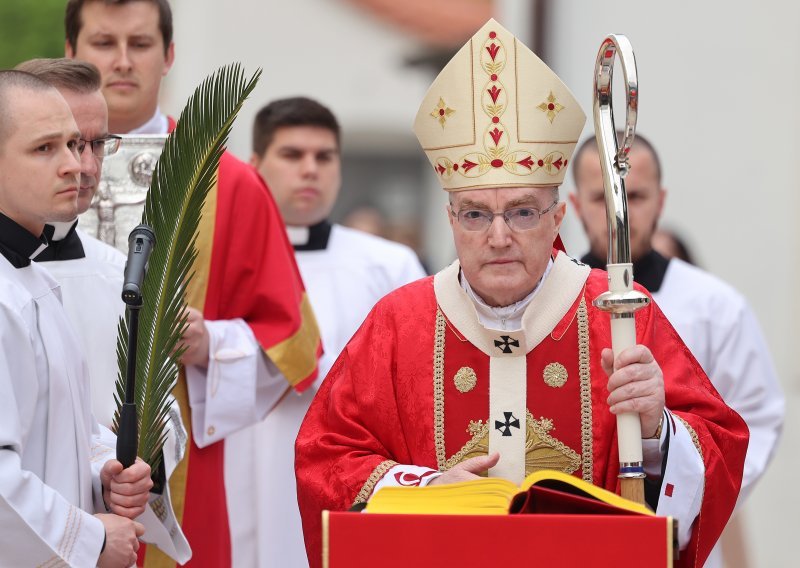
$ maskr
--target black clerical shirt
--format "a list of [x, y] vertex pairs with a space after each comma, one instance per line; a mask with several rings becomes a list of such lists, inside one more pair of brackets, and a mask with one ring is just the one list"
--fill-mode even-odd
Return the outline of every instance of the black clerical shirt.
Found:
[[48, 231], [43, 232], [39, 237], [35, 236], [26, 229], [4, 214], [0, 213], [0, 253], [17, 269], [29, 266], [33, 258], [48, 246]]
[[305, 251], [326, 250], [332, 228], [332, 224], [328, 220], [324, 220], [319, 223], [308, 227], [308, 241], [304, 244], [294, 244], [293, 247], [295, 251]]
[[58, 240], [51, 240], [48, 247], [37, 255], [34, 260], [38, 262], [70, 260], [84, 258], [85, 254], [82, 243], [79, 236], [76, 231], [78, 220], [76, 219], [73, 223], [64, 237]]
[[[633, 268], [634, 280], [652, 293], [658, 292], [663, 282], [670, 261], [652, 249], [641, 258], [633, 263]], [[582, 257], [581, 261], [591, 267], [605, 270], [606, 266], [606, 259], [600, 260], [590, 252]]]

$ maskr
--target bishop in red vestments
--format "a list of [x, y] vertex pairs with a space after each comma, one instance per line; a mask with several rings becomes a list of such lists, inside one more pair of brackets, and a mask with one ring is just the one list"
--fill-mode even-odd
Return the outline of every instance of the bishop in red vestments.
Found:
[[613, 357], [609, 316], [593, 307], [592, 300], [608, 289], [607, 273], [585, 266], [559, 250], [558, 232], [567, 209], [557, 193], [585, 119], [571, 92], [537, 57], [491, 19], [441, 72], [422, 103], [414, 128], [450, 200], [447, 212], [459, 260], [430, 279], [419, 280], [388, 295], [373, 310], [337, 360], [307, 414], [296, 443], [298, 495], [311, 567], [321, 565], [321, 510], [346, 510], [388, 485], [422, 486], [467, 480], [486, 473], [516, 482], [539, 469], [557, 469], [616, 492], [619, 469], [615, 414], [633, 412], [640, 414], [648, 500], [658, 513], [678, 519], [682, 566], [702, 565], [734, 507], [739, 490], [748, 433], [742, 418], [724, 404], [687, 348], [655, 304], [636, 313], [636, 345]]

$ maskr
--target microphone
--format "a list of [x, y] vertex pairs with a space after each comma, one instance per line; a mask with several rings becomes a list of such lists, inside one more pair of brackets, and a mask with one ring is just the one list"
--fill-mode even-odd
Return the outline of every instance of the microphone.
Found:
[[120, 410], [119, 426], [117, 434], [117, 458], [125, 468], [130, 467], [135, 461], [138, 450], [138, 419], [135, 401], [136, 360], [137, 354], [139, 311], [143, 304], [141, 288], [147, 268], [149, 257], [155, 244], [155, 234], [149, 226], [141, 224], [132, 230], [129, 236], [129, 249], [124, 274], [124, 281], [121, 297], [127, 306], [129, 315], [127, 374], [125, 384], [125, 397]]
[[124, 282], [122, 292], [122, 299], [128, 306], [139, 307], [143, 304], [141, 289], [142, 282], [146, 272], [149, 257], [155, 244], [155, 235], [152, 229], [143, 223], [133, 229], [129, 236], [129, 248], [127, 260], [124, 272]]

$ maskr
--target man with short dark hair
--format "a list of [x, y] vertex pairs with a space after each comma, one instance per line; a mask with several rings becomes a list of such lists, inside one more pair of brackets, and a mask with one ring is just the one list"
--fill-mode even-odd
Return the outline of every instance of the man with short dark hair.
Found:
[[[65, 222], [50, 222], [53, 232], [50, 246], [34, 259], [38, 262], [46, 262], [45, 268], [60, 282], [64, 305], [87, 355], [92, 388], [92, 407], [94, 416], [101, 423], [110, 428], [116, 406], [114, 401], [115, 381], [117, 374], [116, 340], [118, 319], [124, 312], [124, 305], [120, 297], [122, 287], [125, 257], [121, 252], [81, 231], [77, 217]], [[99, 73], [94, 66], [88, 63], [63, 58], [59, 59], [34, 59], [19, 64], [16, 69], [33, 74], [56, 88], [69, 105], [83, 140], [87, 142], [80, 157], [81, 169], [78, 199], [78, 216], [87, 210], [98, 187], [104, 156], [117, 150], [119, 139], [109, 134], [107, 106], [100, 89], [101, 81]]]
[[[766, 469], [775, 451], [782, 429], [785, 408], [784, 399], [768, 348], [757, 321], [744, 297], [726, 283], [706, 272], [678, 259], [667, 259], [653, 249], [652, 244], [666, 196], [662, 181], [661, 163], [655, 148], [644, 136], [638, 133], [629, 156], [630, 170], [625, 180], [627, 196], [634, 278], [651, 293], [727, 404], [742, 416], [750, 430], [750, 441], [746, 457], [739, 503], [744, 501]], [[570, 199], [580, 218], [590, 243], [590, 252], [581, 259], [594, 268], [605, 268], [607, 253], [607, 235], [603, 181], [596, 141], [592, 136], [580, 146], [573, 160], [573, 172], [576, 189]], [[720, 548], [715, 546], [707, 566], [722, 566]]]
[[[226, 454], [226, 468], [235, 564], [245, 566], [302, 566], [307, 562], [303, 545], [301, 521], [297, 505], [294, 465], [294, 441], [302, 420], [322, 379], [374, 304], [391, 291], [425, 275], [417, 257], [408, 247], [332, 223], [328, 219], [341, 187], [340, 130], [338, 122], [330, 110], [318, 102], [304, 96], [272, 101], [258, 112], [254, 121], [251, 163], [266, 182], [279, 208], [295, 251], [295, 256], [321, 331], [325, 352], [320, 361], [320, 378], [308, 392], [283, 399], [264, 421], [231, 437]], [[235, 488], [256, 484], [258, 498], [255, 503], [250, 495]]]
[[[321, 349], [319, 334], [277, 207], [255, 171], [226, 152], [221, 158], [216, 183], [205, 201], [197, 244], [198, 253], [187, 295], [189, 304], [188, 327], [181, 344], [186, 348], [181, 361], [185, 368], [174, 391], [190, 440], [186, 454], [169, 483], [176, 512], [193, 552], [193, 561], [222, 568], [232, 563], [224, 478], [224, 440], [228, 435], [263, 418], [290, 388], [300, 392], [311, 386], [317, 373], [317, 356]], [[66, 56], [94, 63], [101, 72], [104, 94], [108, 102], [110, 128], [117, 133], [166, 134], [175, 124], [158, 108], [158, 90], [174, 59], [169, 4], [164, 0], [68, 0]], [[143, 565], [170, 561], [148, 548]]]
[[[125, 567], [134, 563], [143, 526], [131, 520], [143, 512], [152, 486], [149, 466], [139, 460], [126, 470], [112, 457], [113, 435], [102, 436], [89, 407], [89, 384], [83, 355], [58, 297], [58, 285], [43, 268], [30, 260], [49, 245], [44, 230], [46, 221], [66, 222], [76, 217], [80, 169], [79, 157], [84, 145], [67, 103], [54, 88], [29, 73], [0, 70], [0, 284], [0, 461], [0, 566], [56, 565]], [[113, 513], [93, 515], [93, 511]]]
[[167, 0], [68, 0], [65, 11], [66, 57], [88, 60], [98, 68], [102, 76], [102, 89], [109, 107], [111, 131], [117, 133], [165, 133], [168, 128], [167, 118], [158, 111], [158, 96], [161, 78], [167, 74], [174, 61], [174, 50], [171, 9]]
[[[126, 258], [120, 251], [80, 231], [77, 218], [66, 222], [49, 222], [54, 234], [49, 246], [36, 257], [59, 282], [63, 304], [86, 355], [90, 379], [93, 416], [104, 426], [111, 428], [117, 405], [114, 397], [118, 367], [116, 351], [118, 321], [124, 314], [124, 304], [120, 297]], [[78, 215], [87, 210], [97, 189], [104, 157], [116, 152], [120, 139], [108, 133], [108, 110], [100, 89], [101, 83], [99, 72], [92, 64], [65, 58], [29, 60], [18, 65], [17, 69], [31, 73], [56, 88], [69, 105], [85, 145], [80, 155], [81, 169], [78, 199]], [[170, 495], [166, 493], [151, 496], [150, 506], [139, 520], [147, 529], [144, 540], [157, 545], [175, 559], [184, 562], [190, 558], [191, 551], [175, 519], [171, 504], [161, 501]], [[163, 457], [165, 478], [169, 479], [176, 465], [176, 455], [183, 455], [185, 434], [180, 423], [179, 410], [173, 400], [173, 408], [168, 415], [167, 437]]]

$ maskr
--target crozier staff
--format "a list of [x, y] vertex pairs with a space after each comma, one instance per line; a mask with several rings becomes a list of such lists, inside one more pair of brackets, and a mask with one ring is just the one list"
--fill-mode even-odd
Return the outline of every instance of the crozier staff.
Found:
[[[633, 288], [634, 277], [630, 251], [629, 227], [624, 179], [628, 172], [628, 156], [633, 140], [638, 111], [638, 84], [636, 64], [630, 43], [624, 35], [610, 35], [603, 41], [597, 56], [594, 85], [594, 121], [598, 147], [602, 148], [601, 157], [608, 227], [608, 260], [607, 265], [609, 290], [594, 300], [594, 305], [610, 314], [613, 353], [615, 357], [636, 344], [635, 312], [649, 304], [649, 297]], [[620, 478], [620, 495], [638, 503], [644, 503], [644, 483], [645, 473], [640, 439], [642, 430], [637, 408], [617, 415], [617, 437], [619, 446]], [[618, 53], [626, 88], [626, 121], [622, 144], [617, 143], [612, 106], [612, 82], [614, 63]], [[663, 414], [655, 433], [660, 434], [664, 418]]]

